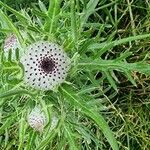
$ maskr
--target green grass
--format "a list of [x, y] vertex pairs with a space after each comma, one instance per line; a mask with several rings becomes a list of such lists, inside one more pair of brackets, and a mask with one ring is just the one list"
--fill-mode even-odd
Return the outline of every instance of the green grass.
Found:
[[[51, 149], [58, 150], [106, 150], [110, 149], [117, 150], [150, 150], [150, 120], [149, 113], [150, 107], [149, 96], [150, 71], [149, 58], [150, 22], [149, 18], [150, 4], [149, 0], [143, 1], [118, 0], [114, 1], [102, 0], [65, 0], [42, 1], [26, 2], [19, 0], [12, 4], [12, 1], [4, 1], [0, 0], [0, 35], [1, 39], [0, 60], [0, 142], [1, 144], [0, 149], [5, 150], [47, 150]], [[26, 46], [35, 41], [43, 39], [55, 42], [62, 46], [72, 61], [72, 65], [65, 83], [64, 83], [55, 91], [39, 91], [26, 86], [23, 81], [24, 74], [22, 66], [19, 61], [19, 58], [12, 62], [11, 58], [5, 59], [3, 51], [3, 41], [8, 33], [14, 33], [18, 38], [21, 46], [19, 52], [22, 56]], [[46, 115], [48, 122], [41, 134], [35, 131], [28, 125], [27, 118], [27, 114], [38, 104], [40, 104]], [[59, 120], [58, 124], [52, 131], [50, 130], [51, 120], [53, 113], [57, 116]]]

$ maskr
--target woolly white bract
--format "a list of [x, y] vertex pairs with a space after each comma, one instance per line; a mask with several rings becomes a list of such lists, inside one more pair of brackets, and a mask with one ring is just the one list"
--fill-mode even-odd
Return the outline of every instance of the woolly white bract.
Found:
[[37, 131], [41, 131], [40, 132], [42, 131], [44, 127], [46, 122], [46, 118], [44, 113], [41, 111], [40, 107], [36, 106], [31, 112], [28, 117], [28, 122], [31, 127]]
[[24, 81], [29, 85], [34, 88], [42, 90], [53, 90], [54, 87], [62, 83], [65, 79], [67, 75], [68, 71], [70, 67], [70, 60], [69, 58], [63, 50], [63, 49], [58, 46], [57, 44], [51, 43], [47, 41], [38, 41], [38, 42], [31, 44], [27, 49], [25, 54], [21, 59], [21, 63], [23, 64], [25, 72], [24, 77]]
[[51, 124], [50, 131], [52, 131], [55, 127], [56, 129], [56, 127], [58, 123], [58, 119], [54, 114], [51, 119]]
[[12, 51], [12, 57], [14, 60], [15, 56], [15, 51], [19, 46], [19, 45], [16, 35], [12, 33], [13, 34], [9, 34], [9, 37], [8, 35], [4, 42], [4, 54], [8, 57], [9, 50], [11, 49]]

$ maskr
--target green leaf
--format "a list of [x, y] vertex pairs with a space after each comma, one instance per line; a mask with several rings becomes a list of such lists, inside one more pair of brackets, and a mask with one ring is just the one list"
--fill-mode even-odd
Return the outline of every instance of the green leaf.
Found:
[[94, 12], [95, 8], [99, 2], [99, 0], [90, 0], [87, 5], [86, 8], [82, 13], [83, 14], [80, 19], [81, 21], [81, 27], [85, 24], [89, 16]]
[[88, 47], [88, 49], [94, 50], [95, 49], [102, 49], [100, 50], [99, 51], [97, 55], [98, 55], [98, 56], [103, 54], [105, 52], [111, 48], [115, 47], [115, 46], [119, 45], [132, 41], [140, 40], [146, 38], [150, 37], [150, 34], [145, 34], [141, 35], [133, 36], [117, 40], [109, 42], [97, 43], [90, 44]]
[[21, 150], [23, 147], [24, 140], [25, 138], [25, 134], [26, 128], [27, 128], [25, 119], [23, 115], [22, 116], [21, 120], [20, 118], [19, 127], [19, 145], [18, 150]]
[[18, 19], [19, 20], [24, 23], [26, 23], [24, 24], [28, 23], [28, 19], [19, 12], [10, 7], [1, 1], [0, 0], [0, 5], [7, 9], [9, 11], [13, 13]]
[[128, 63], [123, 61], [109, 60], [96, 59], [92, 61], [93, 60], [86, 59], [88, 60], [82, 60], [82, 63], [79, 63], [78, 66], [86, 67], [87, 68], [91, 70], [102, 70], [100, 71], [107, 70], [117, 70], [122, 72], [123, 70], [123, 72], [130, 71], [137, 71], [146, 75], [150, 75], [150, 64], [148, 64], [144, 62]]
[[76, 144], [75, 143], [74, 139], [75, 139], [71, 130], [69, 127], [69, 125], [65, 125], [64, 127], [67, 134], [66, 137], [68, 140], [68, 142], [70, 147], [68, 148], [71, 150], [79, 150]]
[[112, 70], [116, 70], [124, 73], [130, 82], [135, 86], [136, 86], [136, 84], [134, 80], [131, 75], [132, 72], [135, 71], [142, 73], [146, 75], [150, 75], [150, 64], [143, 62], [129, 63], [122, 61], [117, 61], [120, 59], [110, 60], [106, 60], [98, 59], [92, 60], [94, 61], [87, 59], [89, 60], [85, 60], [83, 61], [82, 59], [82, 63], [79, 63], [78, 66], [82, 68], [86, 68], [92, 71], [93, 70], [98, 70], [103, 72], [104, 71], [106, 75], [108, 80], [113, 88], [116, 90], [117, 88], [115, 83], [113, 79], [109, 73], [108, 72]]
[[116, 61], [120, 61], [123, 60], [132, 55], [132, 52], [126, 51], [125, 52], [120, 54], [120, 57], [116, 58]]
[[110, 72], [105, 70], [104, 72], [109, 82], [113, 88], [117, 91], [117, 87], [115, 82], [110, 73], [108, 73]]
[[39, 17], [46, 18], [47, 17], [46, 13], [40, 11], [35, 9], [32, 10], [33, 14], [37, 15]]
[[130, 82], [135, 86], [137, 86], [136, 82], [135, 81], [131, 75], [131, 71], [125, 71], [125, 74]]
[[47, 11], [46, 7], [43, 2], [39, 0], [39, 2], [38, 3], [41, 10], [41, 11], [46, 13]]
[[29, 134], [28, 141], [26, 145], [26, 149], [24, 150], [31, 150], [33, 146], [32, 142], [33, 144], [36, 138], [36, 132], [33, 130], [29, 132]]
[[49, 6], [47, 14], [48, 17], [46, 18], [44, 27], [45, 31], [49, 32], [50, 34], [56, 30], [58, 19], [58, 15], [60, 11], [60, 8], [61, 0], [49, 0]]
[[43, 150], [44, 148], [44, 146], [45, 148], [47, 144], [50, 143], [50, 142], [56, 135], [60, 130], [60, 128], [63, 123], [63, 118], [61, 118], [61, 119], [58, 124], [58, 125], [55, 129], [51, 130], [48, 130], [47, 135], [46, 133], [46, 137], [45, 135], [44, 137], [40, 143], [37, 147], [36, 150]]
[[0, 93], [0, 98], [3, 98], [11, 96], [18, 94], [27, 94], [31, 96], [34, 96], [34, 94], [27, 91], [28, 90], [19, 89], [21, 90], [17, 89], [19, 90], [10, 90], [6, 92]]
[[125, 63], [123, 64], [122, 62], [122, 65], [123, 67], [127, 69], [125, 70], [136, 71], [137, 71], [146, 75], [150, 75], [150, 64], [143, 62], [139, 62], [135, 63], [127, 63], [129, 64]]
[[6, 128], [7, 128], [11, 125], [15, 118], [17, 114], [15, 113], [11, 114], [11, 117], [8, 118], [3, 124], [0, 128], [0, 135], [4, 132]]
[[95, 136], [92, 132], [91, 130], [84, 126], [80, 124], [79, 126], [76, 126], [77, 131], [81, 134], [84, 139], [86, 139], [87, 143], [91, 143], [93, 140], [97, 146], [101, 149], [102, 149], [102, 144], [100, 140], [96, 137]]
[[14, 34], [15, 32], [15, 35], [19, 38], [17, 39], [21, 42], [19, 43], [23, 43], [23, 39], [19, 31], [14, 25], [10, 19], [11, 18], [6, 17], [8, 16], [4, 14], [2, 10], [0, 10], [0, 22], [2, 22], [2, 24], [5, 24], [7, 28], [7, 29], [11, 29]]
[[78, 36], [77, 35], [78, 31], [76, 23], [76, 19], [75, 8], [75, 1], [73, 0], [71, 0], [71, 23], [72, 35], [74, 40], [75, 46], [77, 43], [77, 38]]
[[80, 111], [83, 113], [94, 121], [99, 127], [102, 131], [104, 135], [110, 144], [113, 150], [117, 150], [119, 149], [117, 143], [117, 142], [114, 137], [111, 130], [110, 129], [108, 125], [102, 116], [91, 108], [85, 103], [82, 98], [78, 96], [77, 97], [76, 92], [73, 91], [70, 86], [64, 85], [65, 86], [61, 87], [61, 91], [62, 93], [65, 97], [65, 99], [75, 107], [82, 110]]
[[51, 140], [52, 139], [53, 139], [57, 132], [58, 131], [54, 129], [54, 131], [53, 129], [51, 133], [48, 133], [47, 137], [44, 138], [41, 142], [39, 146], [37, 146], [36, 150], [43, 150], [43, 149]]

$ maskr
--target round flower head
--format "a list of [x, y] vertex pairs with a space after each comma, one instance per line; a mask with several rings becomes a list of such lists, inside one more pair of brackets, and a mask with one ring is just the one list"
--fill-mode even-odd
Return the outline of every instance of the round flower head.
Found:
[[36, 106], [31, 112], [28, 117], [28, 122], [31, 127], [36, 130], [40, 132], [42, 131], [46, 122], [46, 118], [43, 112], [42, 113], [40, 108]]
[[56, 86], [62, 83], [65, 79], [67, 75], [67, 73], [70, 67], [70, 60], [69, 58], [63, 50], [63, 49], [58, 46], [57, 44], [51, 43], [47, 41], [40, 41], [30, 45], [27, 49], [26, 53], [25, 54], [21, 59], [21, 63], [23, 64], [25, 72], [24, 79], [25, 82], [32, 87], [38, 89], [43, 90], [47, 90], [52, 89]]
[[8, 55], [9, 50], [11, 49], [12, 50], [13, 58], [15, 56], [15, 52], [14, 51], [18, 48], [18, 44], [17, 37], [16, 38], [15, 34], [11, 34], [5, 39], [4, 44], [4, 53]]

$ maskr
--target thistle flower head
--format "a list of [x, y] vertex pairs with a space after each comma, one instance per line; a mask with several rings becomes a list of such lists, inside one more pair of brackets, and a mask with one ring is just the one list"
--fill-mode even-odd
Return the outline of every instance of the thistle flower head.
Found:
[[70, 67], [70, 60], [66, 54], [63, 50], [63, 49], [58, 46], [59, 45], [52, 43], [47, 42], [49, 41], [40, 41], [30, 45], [27, 49], [26, 53], [25, 54], [21, 59], [21, 63], [23, 64], [25, 72], [24, 79], [25, 82], [32, 87], [38, 89], [43, 90], [47, 90], [52, 89], [56, 86], [62, 83], [65, 79], [67, 75], [67, 73]]
[[42, 113], [40, 107], [38, 107], [36, 106], [31, 112], [28, 117], [28, 122], [31, 127], [37, 131], [41, 132], [43, 129], [46, 122], [46, 118], [43, 112]]
[[18, 45], [17, 36], [16, 38], [15, 34], [11, 34], [5, 39], [4, 44], [4, 52], [8, 53], [7, 52], [11, 49], [13, 50], [17, 49]]

